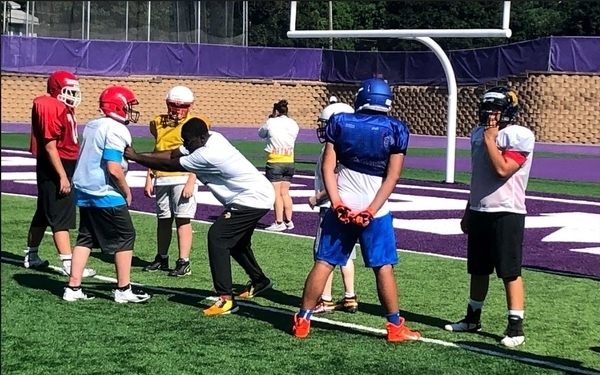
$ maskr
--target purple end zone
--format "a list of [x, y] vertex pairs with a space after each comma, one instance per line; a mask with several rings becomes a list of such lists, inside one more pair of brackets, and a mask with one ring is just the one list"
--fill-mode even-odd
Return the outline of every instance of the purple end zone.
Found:
[[[527, 204], [528, 210], [524, 248], [524, 265], [527, 266], [600, 278], [600, 199], [583, 199], [557, 195], [530, 194]], [[467, 193], [466, 186], [406, 181], [402, 181], [390, 200], [395, 223], [398, 248], [462, 258], [466, 257], [466, 238], [460, 232], [458, 223], [463, 211]], [[26, 152], [2, 150], [2, 192], [31, 195], [36, 195], [34, 162]], [[292, 180], [292, 192], [295, 206], [293, 219], [296, 227], [291, 233], [309, 236], [315, 236], [318, 212], [310, 210], [306, 202], [313, 189], [313, 180], [310, 176], [299, 174]], [[134, 195], [132, 210], [155, 212], [154, 200], [144, 196], [142, 191], [146, 172], [138, 165], [132, 164], [128, 179]], [[200, 203], [195, 219], [211, 221], [222, 211], [221, 207], [203, 185], [197, 196]], [[271, 211], [260, 223], [264, 228], [275, 219]], [[196, 241], [196, 248], [202, 247], [200, 241]], [[306, 250], [310, 252], [310, 244]]]

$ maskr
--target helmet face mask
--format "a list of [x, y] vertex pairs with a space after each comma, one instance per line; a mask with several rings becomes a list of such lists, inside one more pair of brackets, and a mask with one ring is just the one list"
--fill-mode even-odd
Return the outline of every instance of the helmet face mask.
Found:
[[112, 86], [107, 88], [100, 94], [99, 103], [99, 110], [106, 116], [127, 126], [131, 122], [135, 123], [139, 120], [140, 112], [132, 108], [136, 105], [140, 105], [133, 91], [123, 86]]
[[317, 132], [317, 137], [320, 143], [325, 143], [326, 139], [325, 140], [326, 120], [320, 118], [318, 121], [317, 125], [316, 134]]
[[67, 106], [74, 109], [80, 105], [81, 101], [81, 92], [78, 81], [75, 75], [67, 71], [56, 71], [49, 76], [47, 82], [47, 93], [58, 100], [62, 102]]
[[514, 122], [520, 109], [518, 98], [516, 93], [508, 88], [500, 86], [501, 87], [494, 87], [486, 91], [480, 101], [478, 111], [479, 121], [480, 125], [487, 125], [488, 119], [491, 114], [499, 113], [498, 126], [503, 127]]
[[192, 104], [190, 103], [173, 102], [167, 100], [167, 104], [168, 114], [171, 119], [176, 121], [180, 121], [187, 117], [191, 108]]

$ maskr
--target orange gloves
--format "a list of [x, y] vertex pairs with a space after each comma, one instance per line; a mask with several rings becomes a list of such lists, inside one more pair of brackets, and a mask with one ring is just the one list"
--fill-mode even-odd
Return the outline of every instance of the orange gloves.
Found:
[[360, 212], [356, 213], [351, 211], [351, 209], [344, 205], [340, 202], [336, 202], [338, 203], [332, 204], [333, 211], [336, 213], [337, 217], [343, 224], [347, 224], [352, 223], [358, 226], [363, 227], [367, 227], [373, 219], [376, 212], [370, 207]]

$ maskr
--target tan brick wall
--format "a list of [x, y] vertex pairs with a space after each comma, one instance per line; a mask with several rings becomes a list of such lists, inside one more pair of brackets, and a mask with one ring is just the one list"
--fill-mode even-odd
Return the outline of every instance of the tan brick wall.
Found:
[[[169, 78], [135, 77], [114, 79], [93, 77], [80, 77], [84, 99], [77, 112], [79, 122], [83, 124], [97, 115], [97, 96], [106, 86], [114, 84], [126, 85], [135, 91], [140, 99], [141, 123], [146, 123], [155, 115], [165, 110], [164, 97], [170, 87], [180, 84], [190, 86], [197, 98], [196, 111], [209, 117], [214, 124], [232, 126], [257, 126], [263, 123], [275, 101], [285, 98], [290, 102], [290, 115], [304, 128], [315, 127], [317, 117], [331, 95], [335, 95], [344, 102], [352, 103], [356, 86], [307, 82], [195, 79], [191, 78]], [[484, 86], [459, 88], [457, 126], [457, 136], [466, 136], [476, 122], [477, 100], [484, 90], [499, 83], [506, 84], [518, 91], [523, 108], [518, 120], [536, 133], [538, 141], [576, 143], [600, 144], [600, 76], [545, 74], [532, 74], [525, 77], [512, 78], [499, 82], [491, 82]], [[447, 89], [438, 87], [395, 86], [394, 114], [406, 121], [414, 134], [444, 135], [447, 111]], [[3, 74], [1, 82], [1, 108], [2, 122], [29, 122], [31, 100], [36, 96], [45, 92], [45, 77]]]

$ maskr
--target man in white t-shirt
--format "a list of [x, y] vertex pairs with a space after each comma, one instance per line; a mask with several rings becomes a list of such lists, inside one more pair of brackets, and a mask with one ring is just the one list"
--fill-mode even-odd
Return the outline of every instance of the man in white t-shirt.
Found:
[[524, 341], [523, 323], [524, 311], [524, 288], [521, 276], [523, 239], [526, 211], [525, 194], [531, 167], [535, 142], [535, 135], [528, 128], [514, 124], [519, 108], [518, 95], [507, 87], [495, 87], [488, 90], [483, 96], [479, 105], [479, 125], [471, 132], [471, 148], [472, 170], [470, 196], [461, 224], [462, 231], [468, 235], [467, 270], [471, 276], [470, 287], [470, 297], [465, 318], [455, 323], [446, 325], [445, 330], [457, 332], [474, 332], [482, 330], [480, 322], [482, 307], [488, 291], [489, 277], [495, 270], [498, 277], [502, 279], [506, 290], [508, 310], [508, 325], [501, 344], [508, 347], [520, 346]]
[[206, 123], [198, 118], [192, 118], [185, 123], [181, 130], [183, 145], [178, 150], [139, 154], [129, 147], [125, 150], [125, 157], [146, 167], [161, 171], [194, 173], [199, 181], [206, 185], [215, 197], [225, 208], [210, 228], [208, 234], [208, 255], [215, 291], [220, 297], [214, 305], [204, 310], [204, 315], [217, 315], [235, 313], [239, 308], [233, 296], [230, 256], [244, 269], [250, 279], [245, 290], [237, 295], [242, 298], [251, 298], [272, 287], [272, 282], [265, 275], [256, 260], [251, 247], [251, 239], [257, 224], [265, 214], [269, 212], [275, 200], [275, 192], [270, 182], [220, 133], [209, 131]]
[[121, 86], [110, 86], [101, 93], [99, 99], [99, 109], [105, 115], [86, 124], [79, 156], [72, 181], [75, 192], [76, 202], [80, 212], [79, 232], [73, 252], [70, 279], [63, 295], [63, 300], [72, 301], [93, 298], [90, 294], [84, 293], [81, 288], [81, 279], [92, 248], [100, 248], [102, 252], [114, 255], [117, 278], [117, 288], [113, 291], [115, 303], [139, 303], [149, 299], [150, 295], [142, 291], [132, 289], [130, 282], [131, 265], [136, 234], [128, 209], [132, 198], [131, 191], [126, 181], [128, 163], [123, 157], [124, 150], [133, 141], [127, 126], [130, 122], [137, 122], [139, 115], [138, 111], [133, 110], [133, 106], [139, 104], [135, 94], [128, 88]]

